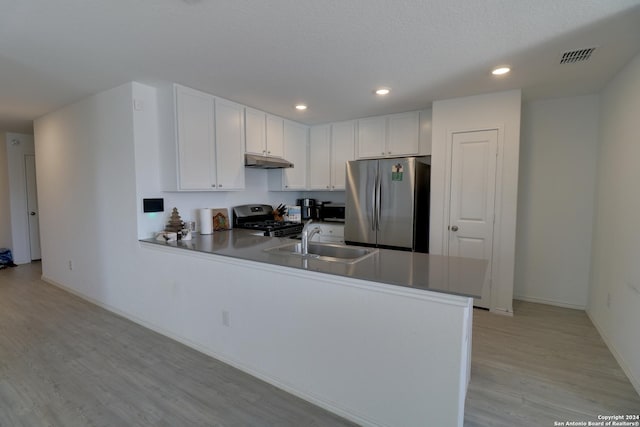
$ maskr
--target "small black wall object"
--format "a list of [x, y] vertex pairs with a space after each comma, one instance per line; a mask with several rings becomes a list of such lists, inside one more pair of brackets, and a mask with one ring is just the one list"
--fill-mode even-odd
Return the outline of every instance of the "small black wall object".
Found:
[[147, 213], [152, 212], [164, 212], [164, 199], [162, 198], [154, 198], [150, 199], [143, 199], [143, 212]]

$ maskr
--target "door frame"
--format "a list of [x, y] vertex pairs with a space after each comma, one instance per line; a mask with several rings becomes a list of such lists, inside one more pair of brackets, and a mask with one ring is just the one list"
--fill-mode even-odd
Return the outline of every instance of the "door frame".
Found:
[[449, 222], [450, 214], [451, 181], [452, 165], [452, 144], [453, 134], [460, 133], [497, 130], [497, 147], [498, 153], [497, 157], [494, 208], [494, 212], [495, 218], [493, 230], [491, 265], [491, 274], [488, 279], [490, 284], [490, 310], [494, 312], [498, 304], [497, 297], [497, 293], [493, 292], [496, 281], [495, 276], [499, 269], [499, 260], [496, 254], [500, 253], [500, 235], [502, 216], [501, 208], [502, 204], [503, 181], [504, 145], [505, 125], [502, 123], [491, 126], [465, 128], [447, 129], [446, 134], [444, 196], [443, 211], [443, 226], [440, 234], [442, 243], [442, 255], [448, 254], [449, 248], [449, 236], [447, 228]]

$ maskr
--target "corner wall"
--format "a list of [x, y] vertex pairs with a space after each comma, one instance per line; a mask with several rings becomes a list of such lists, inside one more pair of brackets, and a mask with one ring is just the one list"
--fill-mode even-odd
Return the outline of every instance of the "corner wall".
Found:
[[516, 261], [514, 298], [529, 301], [585, 310], [587, 304], [595, 191], [598, 132], [598, 95], [575, 97], [535, 101], [523, 105], [516, 248]]
[[640, 394], [640, 343], [638, 330], [640, 323], [640, 225], [634, 221], [640, 211], [640, 165], [640, 134], [638, 130], [640, 106], [640, 54], [633, 59], [606, 86], [601, 95], [599, 147], [598, 152], [598, 171], [596, 187], [596, 207], [589, 302], [587, 312], [636, 389]]

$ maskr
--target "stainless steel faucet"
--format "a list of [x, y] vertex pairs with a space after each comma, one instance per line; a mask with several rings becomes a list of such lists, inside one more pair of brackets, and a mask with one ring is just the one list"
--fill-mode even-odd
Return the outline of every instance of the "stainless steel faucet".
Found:
[[308, 255], [308, 243], [311, 238], [316, 234], [320, 234], [322, 229], [318, 226], [310, 230], [309, 230], [312, 223], [311, 219], [306, 222], [302, 231], [301, 242], [301, 252], [303, 256]]

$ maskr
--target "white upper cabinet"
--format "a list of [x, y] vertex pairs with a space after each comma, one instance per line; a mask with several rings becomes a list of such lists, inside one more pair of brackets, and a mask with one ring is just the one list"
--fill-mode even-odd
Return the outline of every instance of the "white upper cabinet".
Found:
[[263, 155], [267, 155], [266, 140], [266, 113], [247, 107], [245, 109], [245, 130], [246, 142], [245, 151], [252, 154]]
[[419, 153], [419, 141], [420, 133], [419, 112], [415, 111], [414, 112], [392, 115], [388, 116], [387, 121], [387, 156], [416, 155]]
[[159, 113], [161, 120], [160, 152], [163, 188], [167, 191], [193, 191], [238, 190], [244, 188], [244, 114], [242, 106], [199, 91], [178, 85], [159, 88]]
[[176, 134], [177, 140], [178, 164], [177, 189], [182, 190], [211, 190], [216, 188], [214, 117], [214, 97], [205, 93], [179, 86], [175, 86], [175, 99], [177, 130]]
[[239, 104], [219, 98], [215, 98], [215, 126], [217, 187], [218, 190], [239, 190], [245, 188], [244, 149], [245, 137], [244, 114], [244, 107]]
[[369, 158], [392, 157], [415, 155], [419, 154], [420, 132], [420, 127], [419, 112], [415, 111], [414, 112], [367, 118], [358, 120], [358, 129], [357, 148], [358, 158]]
[[266, 155], [280, 158], [284, 157], [284, 120], [279, 117], [267, 114], [266, 117]]
[[308, 186], [310, 190], [331, 190], [331, 126], [329, 125], [311, 126], [309, 141], [309, 161], [308, 165], [309, 173], [309, 181]]
[[355, 159], [355, 121], [349, 121], [332, 124], [331, 137], [331, 190], [345, 190], [346, 162]]
[[283, 119], [249, 107], [245, 107], [246, 145], [245, 147], [246, 153], [282, 158], [284, 150], [283, 127], [284, 120]]
[[308, 127], [294, 122], [284, 121], [284, 157], [290, 162], [294, 164], [294, 168], [287, 168], [282, 170], [283, 176], [283, 190], [305, 190], [307, 187], [307, 158], [308, 136]]
[[309, 190], [328, 191], [345, 190], [345, 179], [346, 161], [354, 160], [355, 140], [355, 121], [350, 121], [312, 127], [310, 131], [309, 152]]
[[357, 149], [359, 158], [374, 158], [384, 156], [386, 155], [386, 117], [383, 116], [379, 117], [372, 117], [358, 120], [358, 136]]

